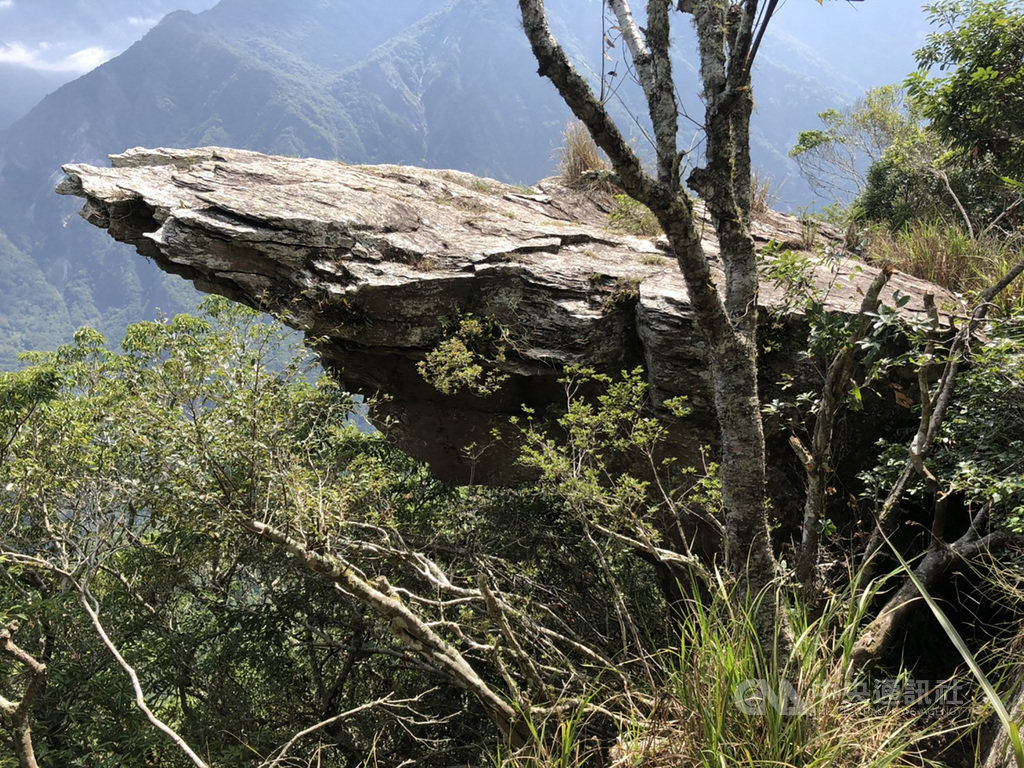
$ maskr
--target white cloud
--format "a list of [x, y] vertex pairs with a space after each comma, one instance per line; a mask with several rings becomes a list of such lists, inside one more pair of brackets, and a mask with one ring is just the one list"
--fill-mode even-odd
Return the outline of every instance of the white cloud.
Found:
[[111, 58], [115, 54], [111, 50], [95, 46], [85, 48], [63, 56], [48, 43], [41, 43], [31, 48], [19, 42], [0, 44], [0, 63], [10, 63], [45, 71], [83, 73], [93, 69]]
[[[161, 20], [160, 16], [143, 17], [135, 16], [127, 17], [127, 23], [132, 26], [146, 29], [147, 30], [153, 27]], [[5, 0], [0, 0], [1, 3]]]
[[75, 71], [85, 72], [96, 68], [111, 58], [115, 54], [111, 50], [95, 46], [91, 46], [78, 51], [65, 58], [61, 63], [60, 68]]
[[0, 0], [0, 10], [11, 8], [14, 4], [14, 0]]
[[28, 50], [25, 46], [19, 43], [6, 44], [0, 45], [0, 63], [7, 63], [20, 64], [30, 66], [35, 57]]

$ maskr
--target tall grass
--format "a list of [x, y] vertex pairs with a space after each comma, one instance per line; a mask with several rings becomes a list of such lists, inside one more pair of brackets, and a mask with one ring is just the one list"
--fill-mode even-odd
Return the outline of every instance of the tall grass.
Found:
[[588, 765], [601, 765], [600, 745], [596, 740], [585, 738], [584, 733], [589, 718], [587, 711], [590, 701], [582, 701], [555, 707], [556, 714], [538, 718], [533, 712], [523, 712], [523, 723], [529, 735], [528, 744], [515, 751], [504, 751], [499, 749], [492, 762], [498, 768], [581, 768]]
[[[980, 292], [1000, 278], [1010, 267], [1024, 256], [1020, 242], [989, 236], [974, 238], [962, 227], [956, 224], [939, 221], [916, 221], [896, 232], [880, 229], [870, 230], [868, 237], [868, 250], [872, 258], [880, 262], [891, 262], [897, 270], [934, 282], [952, 291], [963, 294], [970, 300], [971, 296]], [[1018, 280], [996, 298], [996, 309], [1006, 316], [1024, 308], [1024, 281]]]
[[751, 213], [755, 216], [762, 216], [772, 210], [778, 199], [778, 188], [773, 188], [771, 178], [754, 168], [751, 175]]
[[[797, 608], [790, 608], [795, 637], [793, 663], [779, 669], [773, 649], [759, 649], [754, 620], [756, 605], [735, 607], [733, 596], [724, 595], [707, 606], [698, 603], [685, 622], [676, 665], [669, 679], [669, 688], [677, 704], [677, 743], [683, 746], [675, 764], [699, 766], [850, 766], [867, 767], [923, 765], [920, 746], [929, 730], [919, 711], [901, 700], [880, 702], [867, 695], [858, 697], [846, 681], [854, 635], [868, 603], [869, 594], [853, 601], [849, 594], [833, 596], [815, 617]], [[779, 599], [778, 592], [763, 594], [756, 599]]]
[[877, 259], [890, 262], [899, 270], [944, 286], [953, 290], [964, 290], [970, 283], [975, 271], [973, 262], [978, 255], [979, 246], [961, 226], [939, 222], [915, 221], [902, 230], [891, 232], [880, 230], [873, 230], [869, 237], [870, 253]]
[[[1013, 738], [1008, 728], [1001, 721], [1002, 732], [996, 734], [990, 749], [1007, 761], [1011, 752], [1019, 767], [1024, 746], [1024, 720], [1021, 716], [1024, 705], [1024, 677], [1021, 673], [1024, 667], [1024, 629], [1019, 624], [1011, 638], [993, 648], [992, 656], [996, 662], [993, 673], [999, 676], [998, 687], [1004, 695], [1012, 696], [1012, 710], [1008, 715], [1016, 717], [1017, 738]], [[980, 575], [990, 587], [994, 596], [1003, 609], [1016, 613], [1024, 606], [1024, 555], [1018, 545], [1012, 555], [1001, 562], [992, 560], [985, 566]], [[992, 753], [987, 758], [986, 766], [995, 761]]]
[[950, 732], [921, 702], [879, 700], [878, 696], [862, 695], [846, 681], [857, 628], [876, 589], [857, 591], [855, 578], [850, 592], [831, 597], [814, 615], [791, 606], [791, 621], [796, 635], [794, 661], [776, 665], [774, 649], [761, 649], [754, 623], [758, 599], [780, 600], [781, 591], [771, 590], [741, 606], [722, 581], [712, 599], [693, 597], [680, 621], [679, 644], [660, 653], [661, 689], [634, 701], [635, 709], [603, 763], [594, 748], [566, 747], [566, 734], [581, 734], [585, 716], [573, 709], [565, 723], [534, 730], [538, 743], [495, 762], [503, 768], [598, 766], [657, 768], [759, 766], [818, 768], [888, 768], [935, 765], [923, 756], [924, 741]]
[[897, 559], [906, 575], [914, 585], [946, 635], [969, 668], [1004, 731], [1017, 768], [1024, 768], [1024, 743], [1020, 731], [1021, 725], [1012, 719], [1001, 697], [992, 684], [962, 637], [923, 583], [919, 580], [914, 570], [886, 537], [886, 542]]

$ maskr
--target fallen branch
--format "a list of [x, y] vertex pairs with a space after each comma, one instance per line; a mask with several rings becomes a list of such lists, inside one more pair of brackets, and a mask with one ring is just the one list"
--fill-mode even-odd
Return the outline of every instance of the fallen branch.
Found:
[[[968, 560], [1009, 540], [1013, 534], [1006, 529], [999, 528], [985, 535], [980, 534], [987, 524], [991, 505], [987, 503], [974, 517], [968, 530], [957, 540], [949, 545], [935, 541], [913, 572], [919, 583], [929, 592], [957, 563]], [[899, 631], [915, 604], [920, 598], [920, 588], [908, 577], [895, 594], [891, 597], [878, 615], [860, 634], [852, 649], [849, 677], [879, 661], [891, 647]]]
[[516, 747], [522, 744], [528, 736], [521, 727], [521, 716], [509, 702], [486, 683], [459, 650], [436, 633], [426, 621], [410, 609], [384, 579], [374, 584], [339, 555], [314, 552], [302, 542], [261, 521], [250, 519], [241, 521], [244, 528], [280, 546], [298, 558], [306, 568], [330, 579], [342, 591], [389, 621], [391, 631], [405, 646], [425, 659], [451, 682], [470, 693], [479, 701], [505, 738]]
[[295, 744], [304, 738], [316, 732], [355, 715], [361, 712], [376, 708], [389, 707], [406, 707], [411, 709], [410, 704], [419, 700], [419, 697], [411, 699], [393, 700], [391, 693], [387, 696], [362, 704], [322, 720], [300, 731], [294, 735], [283, 745], [278, 749], [275, 756], [263, 762], [260, 768], [276, 768], [283, 765], [288, 754]]

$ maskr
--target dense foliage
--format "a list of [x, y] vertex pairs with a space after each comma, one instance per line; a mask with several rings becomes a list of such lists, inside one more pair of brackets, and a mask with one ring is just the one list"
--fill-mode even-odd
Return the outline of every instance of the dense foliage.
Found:
[[[726, 744], [720, 726], [701, 719], [693, 697], [712, 696], [730, 727], [773, 731], [761, 753], [783, 757], [795, 748], [833, 756], [859, 754], [855, 739], [878, 739], [890, 756], [914, 753], [894, 718], [852, 720], [835, 697], [809, 700], [823, 729], [804, 732], [782, 712], [736, 710], [731, 696], [748, 675], [761, 677], [752, 626], [723, 624], [714, 600], [676, 626], [665, 597], [687, 601], [689, 581], [702, 570], [694, 561], [671, 553], [663, 532], [696, 515], [713, 520], [720, 502], [712, 463], [697, 472], [659, 453], [665, 427], [641, 413], [646, 389], [637, 371], [617, 381], [582, 370], [569, 373], [560, 438], [524, 423], [523, 462], [540, 470], [537, 484], [518, 489], [446, 488], [374, 434], [358, 430], [351, 401], [328, 380], [314, 378], [306, 355], [289, 347], [281, 330], [220, 299], [208, 301], [203, 314], [129, 327], [121, 353], [107, 351], [99, 334], [83, 329], [72, 345], [31, 357], [32, 366], [0, 377], [0, 455], [3, 519], [0, 621], [20, 649], [46, 665], [45, 686], [31, 694], [27, 669], [11, 654], [0, 656], [4, 699], [30, 696], [35, 753], [41, 765], [185, 765], [183, 754], [137, 712], [128, 678], [98, 634], [100, 626], [138, 674], [147, 705], [213, 765], [270, 765], [292, 737], [317, 723], [328, 722], [290, 746], [284, 765], [398, 764], [428, 743], [437, 765], [480, 758], [495, 740], [478, 705], [410, 650], [373, 609], [244, 525], [249, 519], [276, 526], [313, 551], [349, 557], [371, 583], [388, 584], [406, 599], [419, 600], [417, 568], [430, 561], [455, 584], [471, 584], [484, 573], [508, 595], [509, 621], [519, 624], [512, 605], [586, 650], [585, 664], [546, 669], [557, 657], [537, 655], [544, 685], [555, 684], [574, 734], [565, 748], [583, 756], [594, 721], [585, 702], [600, 694], [607, 709], [646, 707], [649, 695], [670, 696], [673, 741], [681, 727], [725, 751], [750, 749], [745, 740]], [[516, 655], [493, 644], [496, 616], [478, 607], [467, 591], [438, 617], [490, 682], [515, 700]], [[808, 653], [807, 686], [840, 686], [844, 666], [820, 655], [832, 631], [854, 632], [842, 600], [800, 634]], [[569, 736], [538, 720], [531, 726], [540, 756]], [[709, 664], [731, 641], [739, 667], [688, 671], [679, 664]], [[997, 379], [995, 357], [978, 372], [977, 398]], [[650, 758], [682, 759], [682, 741], [660, 745]], [[1008, 441], [988, 471], [1008, 478], [1000, 458], [1013, 449], [1012, 432], [1004, 427]], [[588, 667], [600, 658], [615, 659], [621, 671]], [[958, 420], [952, 435], [970, 434], [976, 423]], [[680, 419], [687, 416], [685, 402], [671, 404]], [[680, 626], [688, 640], [672, 651]]]
[[857, 211], [868, 220], [883, 221], [898, 229], [913, 220], [941, 217], [955, 218], [980, 232], [998, 220], [1011, 226], [1019, 223], [1019, 188], [1016, 184], [1024, 169], [1024, 38], [1024, 10], [1019, 4], [984, 0], [944, 0], [926, 7], [935, 30], [916, 53], [919, 69], [905, 81], [914, 121], [919, 117], [924, 123], [914, 132], [897, 138], [871, 168], [865, 189], [857, 204]]
[[[351, 400], [326, 378], [314, 379], [307, 354], [290, 350], [283, 330], [217, 298], [206, 303], [204, 315], [130, 326], [120, 353], [108, 352], [96, 332], [82, 330], [72, 345], [31, 357], [31, 367], [0, 377], [3, 520], [0, 620], [21, 650], [47, 665], [45, 686], [31, 694], [17, 657], [0, 655], [4, 698], [33, 695], [30, 712], [39, 764], [180, 764], [183, 755], [134, 710], [129, 680], [97, 636], [100, 624], [139, 676], [150, 707], [213, 765], [257, 765], [276, 758], [291, 737], [318, 722], [335, 718], [288, 750], [324, 765], [397, 764], [429, 743], [438, 765], [479, 757], [493, 740], [479, 707], [400, 640], [386, 620], [333, 581], [252, 532], [253, 522], [285, 531], [309, 552], [349, 558], [366, 584], [382, 585], [424, 612], [435, 606], [440, 630], [473, 657], [490, 683], [502, 687], [503, 653], [488, 634], [497, 630], [468, 588], [484, 574], [526, 615], [536, 615], [597, 661], [617, 653], [642, 658], [644, 648], [668, 642], [665, 604], [650, 567], [581, 538], [564, 536], [565, 527], [585, 524], [570, 497], [598, 498], [600, 477], [581, 476], [563, 501], [546, 486], [518, 489], [445, 488], [374, 433], [359, 431]], [[616, 424], [631, 431], [643, 391], [614, 404], [616, 419], [590, 414], [587, 436], [621, 441]], [[583, 694], [605, 674], [570, 665], [543, 671], [564, 695]], [[644, 635], [625, 638], [608, 606], [613, 595], [627, 595]], [[434, 606], [429, 591], [417, 598], [426, 564], [462, 597]], [[622, 479], [625, 504], [643, 514], [644, 484]], [[85, 603], [99, 614], [93, 627]]]
[[917, 102], [930, 128], [961, 158], [975, 162], [988, 161], [995, 172], [1010, 176], [1024, 165], [1024, 9], [1019, 2], [993, 2], [989, 0], [944, 0], [928, 7], [931, 22], [937, 29], [916, 53], [919, 69], [908, 81], [911, 98]]
[[[4, 536], [3, 624], [16, 627], [16, 642], [48, 665], [48, 683], [34, 706], [36, 751], [42, 765], [178, 764], [178, 751], [134, 712], [128, 680], [99, 641], [79, 603], [84, 589], [118, 648], [138, 670], [152, 707], [216, 765], [257, 764], [299, 730], [347, 709], [358, 710], [292, 750], [312, 756], [322, 740], [339, 745], [323, 764], [343, 765], [377, 750], [382, 756], [411, 749], [398, 728], [380, 737], [381, 714], [357, 708], [384, 696], [422, 695], [419, 706], [431, 705], [433, 682], [395, 647], [383, 625], [283, 554], [239, 529], [236, 520], [249, 516], [275, 521], [329, 549], [333, 534], [348, 525], [390, 528], [400, 521], [405, 538], [437, 537], [440, 509], [448, 532], [482, 506], [439, 486], [416, 466], [355, 426], [349, 399], [328, 381], [311, 379], [306, 357], [289, 358], [282, 331], [223, 301], [212, 301], [207, 315], [132, 326], [120, 354], [105, 351], [100, 336], [83, 330], [72, 345], [36, 358], [34, 366], [2, 380]], [[472, 743], [457, 724], [447, 723], [440, 738]], [[7, 660], [7, 683], [17, 686], [18, 666]], [[458, 702], [438, 709], [457, 714]]]
[[[530, 722], [530, 765], [596, 755], [590, 735], [647, 739], [590, 711], [592, 697], [630, 722], [660, 698], [664, 721], [648, 756], [652, 764], [703, 759], [687, 745], [705, 744], [706, 755], [754, 753], [782, 761], [804, 753], [865, 766], [878, 759], [912, 759], [926, 730], [904, 731], [907, 713], [895, 708], [870, 716], [871, 701], [840, 699], [853, 638], [867, 604], [842, 586], [817, 618], [793, 612], [803, 658], [798, 696], [819, 726], [808, 731], [779, 708], [736, 708], [734, 691], [778, 673], [761, 667], [752, 620], [720, 615], [728, 604], [712, 596], [731, 587], [665, 536], [700, 518], [714, 528], [721, 502], [713, 463], [683, 468], [661, 450], [665, 427], [642, 412], [647, 392], [639, 370], [617, 379], [577, 369], [566, 376], [566, 408], [556, 435], [524, 414], [522, 461], [538, 470], [537, 482], [518, 489], [448, 488], [386, 444], [379, 434], [360, 432], [350, 399], [327, 379], [315, 378], [307, 354], [290, 347], [282, 330], [221, 299], [212, 299], [201, 314], [129, 327], [122, 352], [107, 351], [99, 334], [83, 329], [72, 345], [30, 357], [30, 367], [0, 376], [0, 455], [3, 525], [0, 624], [19, 649], [46, 665], [45, 684], [32, 692], [30, 670], [11, 653], [0, 654], [1, 696], [12, 702], [31, 695], [30, 722], [39, 765], [188, 765], [182, 753], [138, 712], [128, 677], [98, 633], [101, 627], [136, 673], [147, 705], [212, 765], [394, 765], [430, 745], [421, 765], [479, 759], [495, 748], [496, 735], [480, 706], [409, 646], [377, 611], [294, 553], [300, 550], [347, 558], [369, 584], [383, 584], [435, 620], [490, 684], [523, 707], [554, 694], [555, 708], [534, 707]], [[935, 462], [971, 504], [991, 503], [1000, 523], [1020, 527], [1020, 445], [1016, 429], [1020, 358], [1014, 332], [985, 345], [964, 384]], [[428, 564], [453, 585], [471, 585], [484, 575], [498, 593], [505, 619], [477, 601], [470, 589], [433, 606], [420, 569]], [[533, 646], [532, 632], [556, 632], [582, 659]], [[253, 534], [251, 520], [285, 531], [300, 545], [293, 551]], [[537, 661], [540, 689], [519, 678], [524, 651]], [[689, 411], [682, 401], [668, 404], [684, 420]], [[738, 733], [766, 733], [756, 746]], [[710, 701], [718, 714], [710, 721], [701, 708]]]

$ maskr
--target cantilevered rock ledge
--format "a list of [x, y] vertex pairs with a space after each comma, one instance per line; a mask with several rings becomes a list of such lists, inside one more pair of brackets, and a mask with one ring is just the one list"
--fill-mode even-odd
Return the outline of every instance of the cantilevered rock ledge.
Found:
[[[134, 149], [111, 157], [111, 168], [70, 164], [57, 191], [86, 199], [81, 215], [169, 271], [192, 280], [199, 290], [221, 294], [271, 314], [314, 339], [326, 367], [351, 391], [388, 394], [389, 435], [408, 452], [429, 462], [440, 475], [456, 481], [496, 481], [507, 475], [512, 462], [500, 445], [468, 457], [467, 445], [483, 449], [524, 403], [542, 414], [565, 400], [557, 380], [566, 364], [580, 363], [611, 372], [644, 364], [656, 404], [674, 395], [687, 395], [696, 413], [679, 445], [681, 453], [714, 439], [703, 340], [694, 326], [684, 281], [662, 243], [608, 229], [607, 204], [549, 181], [524, 189], [458, 172], [391, 166], [359, 166], [210, 147], [193, 149]], [[500, 392], [483, 398], [468, 393], [443, 396], [424, 381], [415, 366], [468, 313], [493, 320], [505, 335], [507, 355], [493, 365], [510, 376]], [[815, 280], [828, 289], [828, 309], [854, 313], [874, 272], [853, 261], [841, 260], [839, 282], [826, 264], [816, 271]], [[773, 213], [755, 227], [761, 245], [773, 240], [797, 250], [805, 235], [798, 220]], [[796, 371], [802, 339], [795, 330], [793, 339], [765, 357], [764, 389], [769, 396], [774, 377], [767, 369]], [[897, 274], [883, 296], [888, 300], [895, 289], [913, 297], [905, 312], [923, 311], [923, 294], [934, 286]], [[768, 310], [781, 304], [777, 289], [765, 284], [760, 300]], [[707, 251], [717, 252], [712, 227], [707, 223]]]

